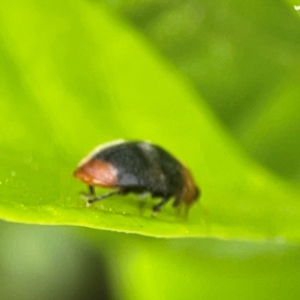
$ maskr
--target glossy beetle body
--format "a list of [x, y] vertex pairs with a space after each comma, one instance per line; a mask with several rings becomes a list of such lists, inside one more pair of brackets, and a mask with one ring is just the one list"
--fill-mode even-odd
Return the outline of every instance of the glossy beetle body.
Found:
[[[97, 148], [81, 162], [75, 171], [74, 176], [86, 183], [89, 187], [90, 191], [90, 195], [86, 196], [87, 204], [89, 205], [94, 202], [115, 194], [124, 194], [131, 193], [140, 194], [149, 193], [153, 197], [161, 198], [161, 202], [153, 207], [153, 213], [159, 212], [157, 211], [174, 196], [173, 206], [176, 207], [185, 204], [186, 210], [196, 201], [199, 195], [199, 191], [188, 169], [169, 153], [160, 147], [147, 142], [137, 141], [116, 141], [116, 142], [105, 144]], [[96, 186], [116, 189], [112, 192], [98, 196], [95, 195], [94, 190]]]

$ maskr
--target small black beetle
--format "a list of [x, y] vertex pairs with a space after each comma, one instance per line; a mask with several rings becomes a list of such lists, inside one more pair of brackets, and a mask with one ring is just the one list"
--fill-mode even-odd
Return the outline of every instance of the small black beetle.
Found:
[[[141, 194], [150, 193], [153, 198], [161, 198], [161, 200], [157, 205], [153, 206], [153, 213], [159, 212], [162, 206], [168, 202], [170, 198], [174, 197], [173, 207], [178, 207], [185, 203], [186, 215], [190, 207], [197, 199], [200, 195], [200, 191], [197, 187], [189, 170], [169, 153], [160, 147], [144, 141], [129, 141], [119, 140], [99, 146], [80, 162], [78, 168], [74, 171], [74, 176], [81, 180], [89, 186], [89, 194], [85, 195], [88, 206], [97, 201], [108, 197], [117, 194], [125, 195], [129, 193]], [[116, 189], [111, 192], [96, 196], [95, 191], [96, 186]]]

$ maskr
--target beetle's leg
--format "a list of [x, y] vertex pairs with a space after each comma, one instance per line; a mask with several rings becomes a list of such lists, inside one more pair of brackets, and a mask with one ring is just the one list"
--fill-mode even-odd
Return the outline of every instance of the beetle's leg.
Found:
[[126, 195], [131, 192], [130, 191], [130, 190], [123, 187], [121, 187], [118, 189], [118, 193], [121, 195]]
[[170, 197], [164, 197], [157, 205], [153, 206], [152, 213], [152, 215], [156, 215], [160, 210], [162, 206], [166, 204], [170, 199]]
[[117, 194], [121, 193], [120, 192], [119, 190], [113, 190], [115, 191], [108, 192], [108, 193], [96, 196], [94, 195], [89, 195], [81, 194], [82, 198], [83, 197], [86, 202], [86, 206], [89, 207], [90, 207], [92, 203], [99, 201], [103, 199], [111, 196]]
[[146, 207], [147, 202], [147, 198], [150, 194], [151, 193], [145, 191], [138, 194], [138, 195], [140, 199], [139, 204], [139, 210], [141, 216], [144, 212]]
[[146, 199], [150, 194], [149, 192], [141, 192], [143, 193], [139, 193], [138, 195], [141, 201], [145, 201]]
[[88, 185], [88, 192], [80, 192], [80, 196], [86, 200], [86, 199], [95, 197], [95, 187], [90, 185]]
[[89, 185], [89, 187], [88, 185], [90, 195], [95, 195], [95, 190], [94, 186]]
[[181, 197], [176, 197], [173, 203], [173, 207], [175, 208], [179, 206], [180, 205], [182, 201]]
[[184, 197], [185, 189], [183, 189], [178, 191], [177, 191], [174, 196], [175, 199], [173, 203], [173, 207], [176, 208], [180, 206], [182, 206], [180, 205], [184, 202], [182, 201]]

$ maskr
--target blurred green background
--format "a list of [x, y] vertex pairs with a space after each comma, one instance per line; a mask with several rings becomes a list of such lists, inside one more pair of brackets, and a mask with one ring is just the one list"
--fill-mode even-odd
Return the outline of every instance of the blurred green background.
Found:
[[[300, 170], [300, 86], [300, 52], [299, 17], [292, 1], [180, 1], [151, 0], [123, 1], [15, 1], [0, 4], [0, 153], [2, 160], [0, 168], [0, 219], [19, 223], [0, 221], [0, 299], [199, 299], [299, 299], [300, 235], [300, 194], [299, 190]], [[203, 191], [202, 201], [206, 214], [199, 204], [192, 208], [188, 224], [174, 221], [172, 208], [168, 207], [154, 220], [148, 212], [140, 216], [137, 209], [137, 199], [133, 197], [112, 199], [87, 211], [77, 193], [84, 187], [70, 176], [78, 161], [97, 144], [118, 138], [145, 139], [162, 145], [184, 161], [192, 170]], [[24, 223], [51, 225], [74, 225], [70, 227], [28, 225]], [[174, 237], [169, 239], [155, 237]]]

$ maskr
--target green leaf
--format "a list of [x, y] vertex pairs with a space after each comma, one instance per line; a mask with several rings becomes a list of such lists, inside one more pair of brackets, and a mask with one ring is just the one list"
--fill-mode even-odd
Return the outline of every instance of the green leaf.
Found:
[[[156, 298], [163, 299], [182, 299], [182, 295], [189, 299], [235, 299], [296, 299], [292, 295], [297, 295], [299, 291], [298, 279], [299, 275], [298, 269], [300, 256], [299, 248], [292, 246], [268, 243], [235, 242], [200, 239], [191, 239], [166, 241], [150, 239], [147, 243], [139, 243], [138, 247], [133, 247], [131, 243], [122, 243], [122, 249], [113, 251], [114, 256], [112, 261], [115, 283], [123, 298], [132, 300], [136, 299], [143, 300]], [[135, 284], [138, 280], [139, 284]]]
[[[161, 237], [190, 236], [210, 236], [226, 238], [280, 238], [298, 241], [300, 236], [299, 227], [300, 214], [299, 193], [247, 158], [227, 135], [190, 84], [132, 29], [109, 13], [105, 6], [79, 1], [63, 4], [57, 1], [38, 3], [29, 0], [18, 4], [18, 9], [11, 3], [2, 4], [0, 15], [1, 36], [0, 55], [2, 62], [0, 88], [1, 92], [0, 151], [3, 162], [0, 171], [0, 217], [5, 220], [28, 223], [82, 226]], [[88, 209], [77, 193], [85, 187], [71, 176], [78, 161], [97, 144], [122, 137], [128, 139], [145, 139], [160, 144], [182, 160], [192, 171], [203, 192], [201, 201], [208, 212], [204, 213], [199, 202], [192, 208], [188, 222], [179, 221], [170, 205], [155, 218], [151, 217], [150, 204], [145, 212], [140, 215], [138, 200], [135, 196], [117, 197], [105, 200]]]
[[290, 78], [281, 83], [273, 92], [268, 94], [266, 103], [260, 107], [257, 112], [244, 119], [243, 125], [240, 126], [240, 139], [242, 143], [249, 151], [253, 156], [266, 165], [270, 166], [275, 171], [300, 184], [300, 163], [298, 154], [300, 150], [300, 121], [299, 119], [300, 105], [298, 98], [300, 91], [298, 80], [300, 74], [296, 74], [295, 78]]
[[298, 104], [299, 100], [300, 41], [299, 36], [300, 24], [295, 7], [300, 6], [294, 1], [253, 1], [245, 2], [239, 1], [207, 0], [201, 1], [185, 0], [163, 1], [151, 0], [121, 1], [106, 1], [131, 22], [183, 73], [191, 80], [207, 102], [245, 149], [249, 153], [262, 164], [289, 180], [296, 179], [299, 185], [300, 172], [299, 157], [299, 120], [300, 108]]
[[247, 2], [214, 0], [195, 1], [191, 0], [157, 1], [159, 0], [113, 1], [106, 0], [107, 3], [119, 12], [131, 22], [169, 59], [176, 65], [181, 72], [188, 76], [202, 95], [233, 133], [239, 132], [240, 122], [266, 101], [265, 94], [274, 89], [279, 82], [288, 78], [299, 70], [300, 47], [299, 30], [299, 18], [292, 4], [280, 1], [251, 1]]

